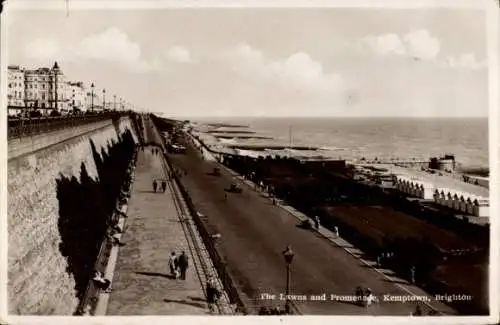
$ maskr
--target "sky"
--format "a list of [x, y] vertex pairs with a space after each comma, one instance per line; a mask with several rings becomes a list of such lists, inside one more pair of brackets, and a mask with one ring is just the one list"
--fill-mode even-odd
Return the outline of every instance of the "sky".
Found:
[[451, 117], [488, 116], [488, 83], [486, 17], [481, 10], [433, 8], [416, 9], [306, 8], [267, 8], [179, 9], [110, 10], [28, 10], [8, 10], [7, 15], [7, 50], [9, 63], [29, 68], [52, 66], [56, 60], [68, 79], [89, 84], [94, 81], [97, 90], [105, 88], [107, 96], [114, 94], [133, 104], [137, 109], [164, 113], [173, 117], [234, 116], [431, 117]]

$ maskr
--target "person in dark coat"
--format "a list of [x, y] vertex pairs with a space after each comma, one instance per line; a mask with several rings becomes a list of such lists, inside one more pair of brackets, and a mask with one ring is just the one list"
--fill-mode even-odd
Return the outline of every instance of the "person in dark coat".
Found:
[[188, 261], [188, 257], [183, 250], [181, 254], [178, 258], [178, 266], [180, 270], [180, 279], [185, 280], [186, 276], [186, 272], [189, 264]]
[[158, 185], [156, 180], [153, 181], [153, 186], [154, 192], [156, 192], [157, 186]]
[[210, 312], [213, 313], [215, 312], [215, 306], [219, 297], [220, 293], [216, 286], [214, 277], [210, 277], [208, 280], [206, 285], [207, 301]]
[[162, 188], [162, 191], [165, 192], [166, 191], [166, 187], [167, 185], [166, 181], [163, 180], [161, 184]]

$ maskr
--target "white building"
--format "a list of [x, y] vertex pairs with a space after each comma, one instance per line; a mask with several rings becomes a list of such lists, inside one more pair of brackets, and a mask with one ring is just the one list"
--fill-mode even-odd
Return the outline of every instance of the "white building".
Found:
[[103, 106], [102, 100], [98, 93], [90, 91], [86, 90], [86, 103], [87, 111], [94, 112], [99, 112], [103, 111]]
[[51, 69], [47, 68], [40, 68], [33, 70], [25, 70], [25, 97], [26, 107], [30, 110], [38, 110], [44, 115], [48, 115], [53, 110], [59, 111], [67, 106], [65, 75], [61, 71], [56, 61], [54, 65]]
[[8, 116], [15, 116], [22, 112], [25, 106], [25, 74], [23, 69], [18, 66], [8, 66], [8, 88], [7, 92], [8, 104]]
[[83, 112], [87, 111], [87, 105], [86, 94], [87, 92], [83, 83], [84, 82], [67, 82], [66, 92], [67, 104], [66, 110], [69, 112], [75, 110], [75, 109]]

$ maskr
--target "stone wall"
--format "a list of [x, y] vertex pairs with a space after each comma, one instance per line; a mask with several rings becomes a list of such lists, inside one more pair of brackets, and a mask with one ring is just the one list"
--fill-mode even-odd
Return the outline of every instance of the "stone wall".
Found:
[[[89, 271], [93, 264], [94, 253], [104, 233], [106, 225], [106, 215], [109, 205], [102, 201], [109, 197], [110, 187], [117, 188], [112, 183], [116, 183], [119, 172], [112, 178], [104, 176], [113, 168], [109, 164], [116, 164], [125, 158], [137, 137], [128, 118], [122, 119], [90, 133], [85, 134], [18, 158], [8, 160], [8, 309], [10, 314], [37, 315], [72, 315], [85, 289]], [[107, 178], [104, 185], [102, 177]]]

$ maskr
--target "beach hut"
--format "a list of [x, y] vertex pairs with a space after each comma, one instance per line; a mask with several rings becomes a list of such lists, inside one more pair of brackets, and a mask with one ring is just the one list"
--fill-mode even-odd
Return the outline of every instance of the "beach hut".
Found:
[[459, 211], [460, 209], [460, 196], [459, 194], [455, 192], [453, 195], [453, 199], [452, 206], [453, 209]]
[[473, 215], [477, 217], [489, 217], [489, 200], [487, 199], [480, 199], [482, 198], [474, 200], [474, 213]]
[[466, 213], [469, 215], [474, 215], [474, 211], [475, 205], [474, 200], [475, 202], [476, 198], [472, 196], [469, 196], [466, 201]]
[[464, 196], [465, 195], [461, 195], [459, 199], [459, 211], [465, 213], [467, 212], [467, 207], [466, 200]]
[[446, 201], [445, 205], [449, 208], [453, 208], [453, 193], [447, 189], [445, 190], [446, 196]]

